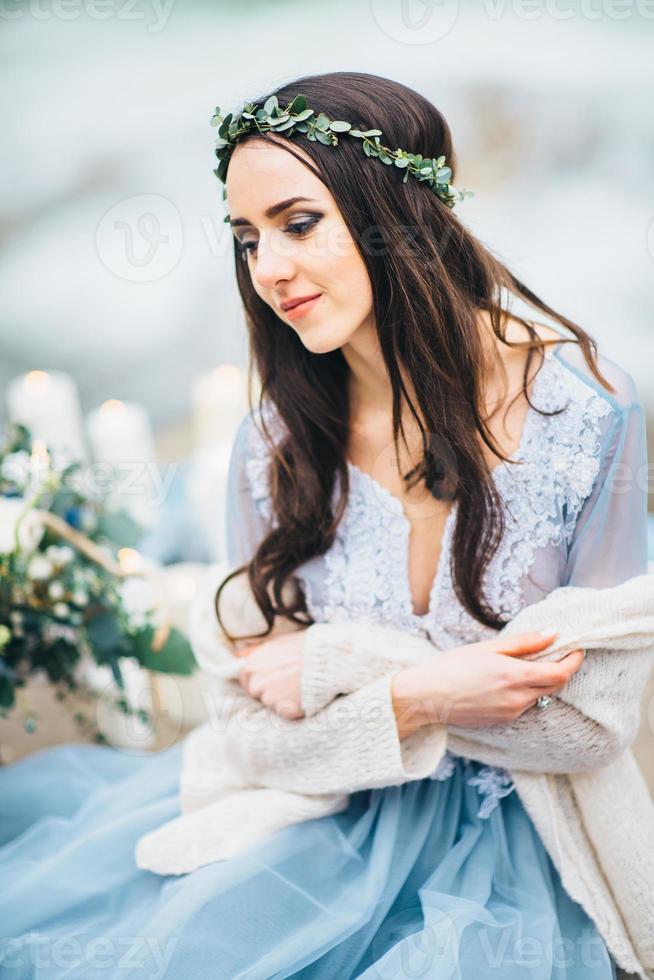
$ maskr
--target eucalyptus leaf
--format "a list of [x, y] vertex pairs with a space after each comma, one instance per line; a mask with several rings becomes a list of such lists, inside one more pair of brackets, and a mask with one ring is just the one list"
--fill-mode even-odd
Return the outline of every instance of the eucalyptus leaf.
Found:
[[[295, 114], [306, 111], [307, 104], [305, 96], [300, 94], [301, 95], [296, 96], [292, 103], [291, 108], [291, 112]], [[309, 112], [313, 112], [310, 109]]]
[[6, 677], [0, 677], [0, 708], [11, 708], [14, 704], [15, 700], [14, 687]]
[[349, 123], [339, 120], [330, 122], [329, 128], [334, 132], [348, 132], [351, 127]]
[[405, 158], [397, 158], [394, 162], [397, 167], [402, 169], [408, 167], [409, 161]]
[[295, 121], [292, 119], [288, 119], [280, 125], [275, 125], [271, 128], [273, 132], [280, 132], [288, 129], [295, 125]]
[[189, 675], [196, 669], [197, 665], [191, 646], [187, 638], [178, 629], [172, 628], [166, 641], [160, 649], [156, 650], [152, 649], [155, 636], [153, 628], [148, 626], [132, 637], [132, 653], [144, 668], [158, 672], [185, 675]]
[[278, 100], [276, 95], [273, 95], [268, 98], [264, 104], [263, 109], [267, 115], [271, 115], [274, 110], [279, 108]]

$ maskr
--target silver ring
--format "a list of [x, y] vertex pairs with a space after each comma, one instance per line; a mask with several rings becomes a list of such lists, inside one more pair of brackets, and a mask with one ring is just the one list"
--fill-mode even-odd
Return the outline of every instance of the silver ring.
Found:
[[549, 706], [552, 702], [553, 698], [547, 695], [538, 698], [536, 704], [539, 709], [543, 709]]

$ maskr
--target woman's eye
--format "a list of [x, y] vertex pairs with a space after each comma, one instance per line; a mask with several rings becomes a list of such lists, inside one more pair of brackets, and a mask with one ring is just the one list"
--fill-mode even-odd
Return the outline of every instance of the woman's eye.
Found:
[[[304, 221], [291, 223], [286, 226], [285, 232], [298, 237], [306, 233], [320, 220], [318, 216], [314, 216]], [[256, 240], [240, 242], [239, 245], [242, 259], [246, 259], [249, 253], [256, 253], [257, 244]]]

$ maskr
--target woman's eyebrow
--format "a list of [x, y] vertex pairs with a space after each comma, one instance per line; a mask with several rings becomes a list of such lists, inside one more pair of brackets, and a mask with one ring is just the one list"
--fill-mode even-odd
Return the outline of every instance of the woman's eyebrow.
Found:
[[[295, 196], [272, 205], [264, 212], [266, 218], [271, 219], [275, 217], [292, 206], [294, 204], [300, 202], [313, 202], [318, 200], [301, 196]], [[245, 225], [251, 225], [248, 219], [241, 217], [230, 219], [230, 226], [233, 227]]]

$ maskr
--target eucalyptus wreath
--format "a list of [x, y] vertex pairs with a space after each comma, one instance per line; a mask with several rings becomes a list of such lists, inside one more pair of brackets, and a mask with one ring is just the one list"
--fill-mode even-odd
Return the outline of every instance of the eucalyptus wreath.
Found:
[[[217, 106], [210, 125], [219, 127], [215, 145], [215, 154], [220, 163], [213, 173], [225, 184], [228, 163], [239, 137], [252, 131], [282, 133], [288, 136], [298, 133], [306, 135], [307, 139], [327, 145], [338, 145], [339, 136], [345, 135], [361, 140], [364, 153], [370, 158], [378, 158], [383, 163], [405, 171], [403, 183], [411, 176], [424, 183], [451, 209], [456, 202], [475, 195], [470, 190], [456, 191], [451, 184], [452, 171], [446, 164], [445, 155], [434, 158], [425, 157], [398, 148], [394, 151], [381, 143], [382, 131], [378, 129], [361, 130], [342, 120], [332, 120], [323, 112], [316, 113], [308, 107], [306, 97], [299, 93], [285, 108], [281, 108], [276, 95], [270, 96], [262, 106], [247, 102], [239, 114], [228, 113], [225, 117]], [[226, 188], [223, 188], [222, 199], [226, 199]], [[229, 214], [224, 220], [229, 221]]]

